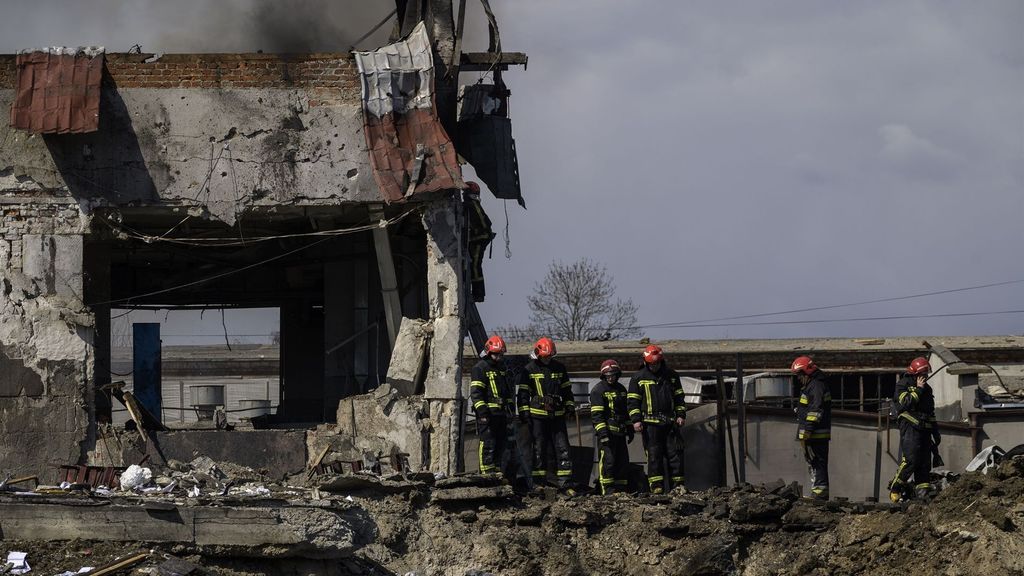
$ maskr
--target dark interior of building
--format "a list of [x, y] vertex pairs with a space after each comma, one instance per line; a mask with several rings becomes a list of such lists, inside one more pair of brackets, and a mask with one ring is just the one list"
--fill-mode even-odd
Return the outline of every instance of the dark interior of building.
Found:
[[[110, 341], [109, 308], [158, 305], [168, 309], [205, 307], [275, 307], [280, 309], [280, 405], [271, 425], [295, 425], [334, 421], [338, 399], [373, 389], [386, 377], [391, 348], [385, 321], [380, 277], [370, 216], [366, 206], [280, 207], [246, 211], [233, 226], [170, 208], [141, 208], [98, 213], [85, 252], [87, 277], [86, 296], [98, 318], [97, 343], [97, 383], [109, 382]], [[383, 218], [402, 219], [388, 229], [403, 316], [427, 318], [426, 277], [426, 235], [419, 218], [406, 206], [385, 211]]]

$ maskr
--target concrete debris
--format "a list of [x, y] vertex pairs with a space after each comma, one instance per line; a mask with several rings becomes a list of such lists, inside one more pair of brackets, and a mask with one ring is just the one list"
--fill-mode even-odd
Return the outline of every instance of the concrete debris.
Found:
[[485, 487], [459, 487], [433, 491], [431, 497], [433, 501], [440, 502], [456, 502], [461, 503], [489, 501], [494, 500], [507, 499], [513, 496], [513, 491], [510, 486], [504, 485], [503, 486]]
[[336, 493], [352, 493], [364, 491], [371, 491], [378, 494], [392, 494], [403, 493], [415, 490], [424, 490], [429, 486], [425, 483], [420, 481], [410, 481], [381, 478], [372, 474], [354, 474], [334, 476], [323, 481], [319, 484], [318, 489], [325, 492]]
[[[861, 573], [928, 574], [1023, 573], [1024, 561], [1024, 456], [1007, 458], [987, 474], [973, 473], [948, 477], [948, 487], [930, 501], [895, 504], [836, 500], [821, 502], [800, 498], [801, 486], [779, 481], [760, 486], [746, 484], [678, 494], [564, 497], [547, 491], [519, 498], [497, 477], [468, 475], [428, 480], [426, 473], [413, 480], [363, 473], [324, 478], [317, 489], [302, 489], [279, 484], [253, 485], [218, 496], [204, 488], [202, 498], [187, 498], [180, 488], [169, 494], [116, 495], [112, 497], [39, 496], [30, 502], [12, 495], [0, 496], [0, 530], [5, 544], [31, 550], [48, 573], [68, 569], [51, 561], [82, 556], [70, 550], [91, 539], [138, 542], [181, 557], [209, 572], [241, 576], [288, 573], [349, 574], [655, 574], [857, 574]], [[145, 573], [163, 575], [154, 559]], [[29, 536], [51, 542], [23, 542]]]

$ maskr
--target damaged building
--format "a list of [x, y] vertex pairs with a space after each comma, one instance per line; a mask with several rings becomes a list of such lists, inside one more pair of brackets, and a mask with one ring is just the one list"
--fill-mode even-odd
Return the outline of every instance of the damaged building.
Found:
[[[108, 53], [99, 48], [34, 50], [0, 57], [0, 108], [11, 111], [10, 122], [0, 125], [0, 471], [55, 480], [59, 466], [121, 466], [137, 460], [141, 451], [190, 460], [194, 452], [251, 454], [249, 465], [295, 474], [333, 447], [354, 458], [364, 451], [405, 458], [411, 468], [453, 473], [458, 469], [463, 404], [460, 365], [467, 318], [478, 317], [468, 292], [462, 163], [469, 159], [495, 196], [521, 201], [502, 70], [527, 62], [524, 54], [501, 53], [493, 17], [491, 52], [462, 53], [463, 12], [441, 2], [398, 3], [392, 43], [369, 52], [310, 54], [178, 54]], [[133, 389], [125, 394], [111, 368], [111, 309], [221, 309], [238, 307], [280, 310], [279, 396], [263, 430], [168, 432], [159, 421], [161, 410], [159, 334], [136, 325]], [[145, 430], [143, 446], [110, 442], [112, 412], [127, 410]], [[491, 84], [476, 84], [459, 110], [459, 72], [496, 70]]]

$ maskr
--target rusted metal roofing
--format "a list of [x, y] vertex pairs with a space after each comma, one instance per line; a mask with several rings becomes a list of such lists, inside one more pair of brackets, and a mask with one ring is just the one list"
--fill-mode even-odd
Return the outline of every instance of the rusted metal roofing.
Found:
[[439, 121], [434, 103], [432, 48], [424, 26], [421, 22], [406, 39], [374, 51], [354, 53], [360, 71], [365, 135], [375, 179], [385, 202], [400, 201], [416, 194], [464, 187], [453, 143]]
[[84, 133], [98, 131], [99, 120], [100, 88], [104, 59], [102, 50], [70, 50], [60, 48], [20, 53], [16, 59], [16, 70], [15, 98], [11, 108], [11, 127], [37, 133]]

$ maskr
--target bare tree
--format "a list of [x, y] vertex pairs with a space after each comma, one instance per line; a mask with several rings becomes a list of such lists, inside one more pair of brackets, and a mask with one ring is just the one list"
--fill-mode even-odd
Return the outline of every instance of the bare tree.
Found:
[[527, 299], [531, 312], [531, 325], [521, 331], [525, 334], [547, 335], [560, 340], [600, 340], [622, 338], [636, 335], [640, 332], [635, 328], [638, 309], [631, 299], [615, 298], [615, 285], [605, 266], [585, 258], [572, 263], [552, 262], [543, 281], [535, 285], [534, 294]]
[[531, 325], [519, 326], [521, 325], [503, 325], [495, 328], [492, 333], [501, 335], [506, 342], [511, 343], [532, 343], [545, 334], [538, 328]]

